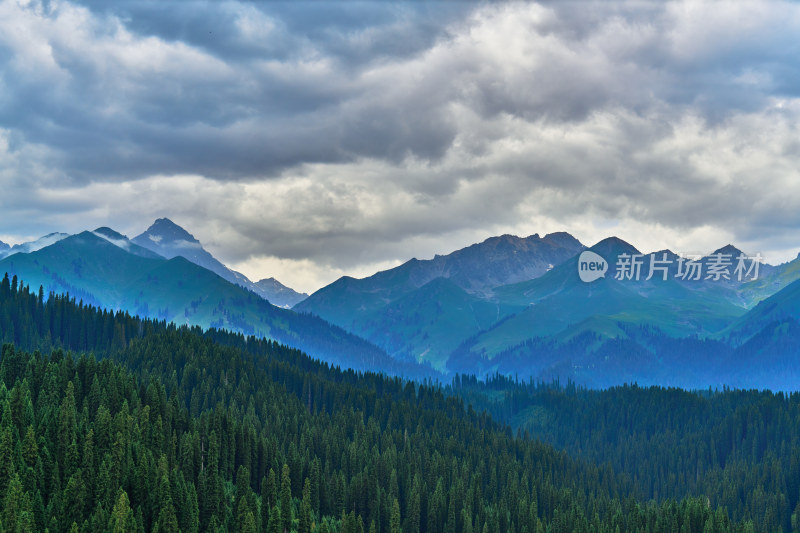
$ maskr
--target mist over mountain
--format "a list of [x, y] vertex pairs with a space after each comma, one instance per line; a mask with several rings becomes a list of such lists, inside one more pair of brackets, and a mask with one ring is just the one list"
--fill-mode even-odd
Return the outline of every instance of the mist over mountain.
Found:
[[218, 273], [228, 271], [228, 269], [207, 252], [193, 235], [167, 218], [161, 218], [156, 220], [147, 230], [132, 239], [134, 243], [158, 253], [168, 259], [178, 256], [181, 256], [207, 269]]
[[59, 241], [69, 236], [69, 234], [65, 233], [54, 232], [44, 236], [34, 241], [19, 244], [8, 247], [8, 244], [4, 250], [0, 245], [0, 258], [7, 257], [14, 254], [21, 253], [28, 253], [36, 251]]

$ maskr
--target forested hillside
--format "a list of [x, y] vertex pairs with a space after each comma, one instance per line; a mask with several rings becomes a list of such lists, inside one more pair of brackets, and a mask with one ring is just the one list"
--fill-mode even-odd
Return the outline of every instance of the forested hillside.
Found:
[[[174, 322], [180, 324], [220, 328], [271, 339], [313, 353], [329, 362], [361, 370], [377, 368], [389, 373], [416, 379], [432, 375], [434, 371], [413, 361], [399, 361], [365, 340], [315, 317], [276, 307], [257, 295], [180, 256], [166, 260], [107, 228], [100, 228], [94, 232], [85, 232], [67, 237], [31, 253], [15, 254], [0, 261], [0, 274], [7, 271], [11, 277], [25, 278], [34, 288], [42, 286], [46, 292], [70, 293], [79, 301], [104, 309], [123, 310], [141, 317]], [[77, 344], [76, 349], [84, 349], [84, 344]]]
[[753, 518], [761, 531], [796, 530], [800, 523], [800, 395], [751, 390], [722, 390], [690, 392], [675, 388], [625, 386], [602, 390], [585, 389], [568, 384], [521, 383], [497, 376], [484, 383], [459, 375], [448, 389], [480, 409], [489, 411], [496, 420], [508, 421], [514, 428], [567, 451], [571, 456], [599, 464], [610, 464], [616, 472], [630, 476], [641, 495], [648, 499], [680, 498], [688, 494], [707, 495], [712, 506], [727, 508], [733, 519]]
[[0, 284], [0, 337], [5, 343], [0, 364], [0, 515], [3, 531], [193, 531], [401, 532], [744, 531], [782, 525], [776, 522], [730, 522], [725, 509], [712, 507], [705, 497], [645, 503], [637, 480], [568, 456], [547, 445], [519, 436], [435, 387], [405, 383], [399, 379], [334, 369], [272, 342], [214, 331], [208, 332], [96, 310], [55, 294], [46, 299], [5, 278]]

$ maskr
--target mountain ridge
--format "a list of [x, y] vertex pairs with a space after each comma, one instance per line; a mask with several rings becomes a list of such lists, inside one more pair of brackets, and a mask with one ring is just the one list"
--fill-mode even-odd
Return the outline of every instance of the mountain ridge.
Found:
[[224, 329], [274, 340], [314, 354], [330, 363], [362, 370], [378, 367], [388, 373], [419, 377], [433, 375], [431, 371], [413, 363], [394, 360], [374, 345], [320, 319], [274, 306], [259, 296], [180, 256], [169, 259], [153, 256], [152, 252], [137, 253], [138, 245], [129, 242], [128, 251], [115, 242], [121, 234], [100, 229], [102, 236], [90, 230], [75, 234], [34, 252], [13, 255], [0, 260], [0, 271], [13, 275], [33, 287], [43, 286], [45, 293], [69, 294], [76, 299], [99, 308], [129, 312], [143, 317], [202, 327]]
[[[493, 357], [531, 341], [566, 358], [570, 349], [605, 350], [606, 356], [617, 350], [634, 350], [643, 358], [636, 363], [640, 377], [649, 363], [656, 364], [650, 342], [670, 350], [677, 346], [693, 346], [691, 338], [697, 336], [701, 348], [722, 342], [717, 335], [762, 299], [769, 296], [774, 283], [746, 278], [739, 282], [734, 271], [741, 249], [729, 244], [695, 260], [702, 269], [700, 278], [681, 276], [689, 262], [668, 249], [646, 254], [617, 236], [606, 237], [589, 248], [572, 251], [591, 250], [606, 259], [608, 269], [605, 276], [587, 284], [578, 277], [579, 252], [533, 278], [487, 289], [456, 276], [457, 271], [441, 267], [451, 259], [485, 247], [482, 259], [492, 269], [492, 251], [526, 240], [504, 234], [432, 260], [412, 259], [400, 266], [360, 279], [343, 276], [294, 308], [315, 313], [374, 342], [396, 356], [429, 362], [443, 372], [469, 372], [469, 368], [484, 368], [486, 372], [497, 371], [500, 367], [490, 362]], [[760, 275], [772, 278], [780, 275], [783, 286], [800, 277], [800, 259], [798, 267], [761, 264]], [[509, 367], [511, 360], [497, 361], [508, 371], [527, 376], [524, 357]], [[655, 337], [629, 337], [630, 328], [655, 328], [659, 333]], [[727, 277], [713, 275], [711, 267], [729, 261]], [[587, 353], [575, 360], [578, 365], [595, 365]], [[487, 306], [497, 310], [491, 321], [485, 320]], [[569, 370], [556, 360], [553, 369]], [[569, 241], [571, 236], [562, 233], [553, 236]], [[766, 325], [760, 322], [752, 327], [759, 332]], [[416, 286], [432, 275], [440, 275], [420, 286]], [[474, 367], [468, 361], [486, 361]], [[638, 270], [631, 270], [625, 263], [637, 265]], [[794, 316], [791, 310], [778, 318]], [[534, 234], [527, 240], [543, 240]], [[800, 315], [800, 293], [796, 311]], [[585, 373], [575, 379], [588, 379]], [[456, 361], [463, 356], [465, 364]]]
[[[762, 355], [789, 369], [793, 363], [784, 354], [800, 350], [800, 327], [800, 258], [777, 266], [760, 264], [759, 279], [739, 281], [732, 271], [742, 251], [731, 243], [693, 261], [704, 269], [698, 278], [680, 279], [677, 274], [689, 264], [669, 249], [643, 254], [632, 244], [612, 235], [588, 248], [566, 232], [526, 236], [500, 235], [432, 259], [411, 259], [399, 266], [359, 279], [345, 275], [301, 301], [292, 302], [293, 312], [273, 306], [262, 295], [269, 290], [302, 299], [272, 277], [259, 280], [260, 293], [250, 289], [237, 275], [208, 253], [191, 233], [164, 217], [133, 240], [107, 226], [69, 236], [57, 232], [15, 247], [16, 252], [0, 259], [0, 267], [25, 279], [27, 283], [58, 293], [66, 292], [89, 304], [183, 324], [229, 329], [249, 335], [263, 336], [323, 354], [332, 350], [329, 361], [349, 361], [343, 346], [384, 368], [405, 368], [410, 372], [508, 372], [546, 380], [561, 375], [591, 386], [607, 386], [615, 378], [669, 381], [668, 370], [675, 361], [693, 368], [699, 362], [685, 358], [687, 352], [708, 358], [739, 357], [754, 361]], [[579, 277], [579, 256], [588, 249], [607, 261], [605, 276], [587, 283]], [[728, 260], [729, 275], [716, 278], [705, 269]], [[618, 276], [619, 271], [636, 255], [637, 276]], [[691, 370], [697, 379], [713, 377], [707, 367]], [[197, 263], [208, 261], [231, 280]], [[735, 377], [745, 383], [748, 376], [740, 371]], [[358, 355], [356, 366], [366, 364]], [[665, 258], [668, 267], [658, 266]]]
[[303, 295], [275, 280], [278, 285], [270, 284], [254, 283], [245, 275], [226, 266], [203, 247], [199, 240], [186, 230], [166, 217], [162, 217], [155, 220], [145, 231], [133, 238], [132, 242], [168, 259], [178, 256], [183, 257], [200, 266], [215, 273], [227, 281], [245, 288], [268, 300], [276, 306], [289, 308], [303, 300]]
[[5, 249], [0, 248], [0, 259], [19, 253], [29, 253], [50, 245], [69, 236], [67, 233], [53, 232], [33, 241], [13, 245]]
[[[452, 303], [463, 322], [482, 323], [484, 301], [496, 284], [542, 275], [586, 247], [568, 233], [560, 232], [540, 237], [536, 234], [524, 238], [508, 235], [493, 237], [450, 253], [425, 260], [413, 258], [398, 266], [361, 279], [344, 276], [317, 291], [292, 309], [312, 313], [353, 332], [375, 341], [381, 338], [385, 341], [381, 346], [390, 353], [400, 352], [411, 358], [430, 361], [438, 368], [443, 368], [445, 355], [433, 346], [453, 346], [453, 341], [441, 338], [448, 333], [438, 329], [434, 319], [439, 307], [445, 307]], [[403, 330], [410, 330], [417, 341], [411, 346], [397, 335], [386, 337], [379, 329], [393, 326], [393, 303], [407, 297], [416, 303], [418, 309], [409, 309], [406, 316], [411, 317], [412, 323], [402, 325]], [[451, 290], [445, 292], [457, 301], [435, 303], [418, 290], [439, 278], [446, 279], [462, 291], [463, 295]], [[518, 310], [516, 305], [498, 307], [493, 303], [499, 318]], [[376, 324], [383, 324], [377, 331]]]

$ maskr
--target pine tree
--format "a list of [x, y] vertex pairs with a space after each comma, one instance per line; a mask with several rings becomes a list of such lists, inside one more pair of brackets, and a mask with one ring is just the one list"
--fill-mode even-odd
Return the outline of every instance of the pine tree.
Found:
[[406, 533], [420, 533], [421, 517], [421, 482], [419, 474], [415, 474], [414, 480], [408, 505], [408, 508], [406, 520], [407, 525], [405, 529]]
[[390, 533], [401, 533], [401, 517], [399, 503], [395, 497], [392, 504], [392, 508], [390, 520]]
[[282, 470], [280, 498], [282, 525], [283, 532], [286, 533], [291, 530], [292, 517], [291, 506], [291, 483], [289, 466], [285, 463]]
[[321, 466], [319, 458], [315, 457], [312, 462], [311, 471], [311, 485], [310, 489], [311, 493], [311, 507], [314, 512], [318, 514], [320, 513], [321, 482]]
[[84, 510], [86, 502], [87, 493], [81, 470], [79, 468], [69, 479], [63, 492], [62, 498], [63, 512], [63, 523], [80, 522], [82, 523], [84, 519]]
[[311, 533], [311, 489], [310, 480], [306, 477], [304, 484], [300, 509], [300, 516], [298, 529], [298, 533]]
[[234, 505], [237, 512], [237, 528], [241, 529], [247, 513], [252, 513], [252, 508], [250, 502], [250, 496], [251, 492], [250, 485], [250, 474], [248, 468], [244, 466], [239, 466], [236, 477], [236, 491], [234, 499]]
[[0, 495], [4, 495], [8, 488], [9, 482], [15, 472], [13, 457], [13, 441], [10, 420], [6, 426], [6, 420], [3, 420], [3, 427], [0, 431]]
[[267, 478], [266, 494], [268, 498], [268, 502], [269, 508], [278, 504], [278, 488], [277, 477], [274, 470], [270, 468]]
[[280, 510], [277, 506], [273, 506], [270, 512], [268, 524], [266, 530], [269, 533], [282, 533], [282, 520], [280, 514]]
[[158, 533], [176, 533], [180, 531], [177, 517], [173, 501], [166, 456], [162, 454], [157, 469], [160, 481], [158, 487], [158, 498], [157, 503], [159, 506], [158, 516], [156, 526]]
[[255, 529], [255, 521], [253, 513], [247, 501], [247, 497], [241, 497], [238, 502], [236, 514], [236, 531], [242, 533], [249, 530], [250, 526], [250, 521], [252, 521], [252, 528]]
[[3, 520], [5, 527], [5, 531], [9, 533], [13, 533], [17, 531], [17, 525], [22, 513], [23, 499], [23, 488], [18, 475], [15, 473], [8, 483], [8, 488], [4, 499]]
[[112, 533], [131, 533], [136, 530], [133, 512], [130, 507], [128, 496], [124, 490], [120, 489], [110, 518], [108, 524], [108, 530]]
[[76, 419], [77, 418], [73, 382], [69, 380], [59, 414], [59, 446], [61, 461], [60, 461], [63, 466], [63, 476], [70, 477], [77, 467], [78, 459], [78, 449], [76, 439], [77, 430]]
[[22, 499], [22, 503], [20, 507], [20, 512], [17, 520], [16, 531], [19, 532], [30, 532], [36, 530], [36, 526], [31, 498], [29, 492], [24, 492]]
[[456, 533], [456, 521], [455, 498], [451, 495], [448, 507], [448, 512], [447, 519], [445, 525], [445, 533]]
[[255, 518], [253, 512], [248, 510], [248, 511], [243, 521], [240, 531], [240, 533], [257, 533]]
[[348, 514], [345, 514], [342, 519], [341, 529], [341, 533], [356, 533], [356, 520], [354, 511], [352, 511]]
[[22, 444], [22, 450], [23, 458], [27, 466], [34, 468], [39, 455], [39, 451], [35, 433], [33, 426], [29, 425], [26, 431]]
[[[473, 531], [472, 522], [472, 518], [469, 514], [466, 508], [462, 510], [462, 517], [463, 529], [462, 533], [472, 533]], [[536, 533], [532, 530], [529, 530], [529, 533]]]
[[172, 500], [170, 498], [168, 501], [163, 503], [159, 512], [157, 523], [153, 530], [162, 533], [179, 533], [180, 531], [177, 518]]

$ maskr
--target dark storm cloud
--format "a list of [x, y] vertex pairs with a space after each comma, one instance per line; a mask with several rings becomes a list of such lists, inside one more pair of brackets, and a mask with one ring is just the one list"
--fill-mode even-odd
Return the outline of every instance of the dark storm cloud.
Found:
[[348, 5], [260, 3], [160, 3], [124, 2], [89, 6], [97, 11], [87, 12], [67, 4], [52, 3], [40, 13], [30, 6], [15, 13], [48, 50], [47, 66], [58, 80], [26, 71], [30, 63], [28, 43], [8, 38], [3, 49], [10, 80], [0, 123], [23, 134], [27, 142], [45, 144], [58, 150], [51, 162], [77, 181], [138, 178], [154, 173], [197, 173], [223, 179], [269, 177], [300, 163], [349, 161], [354, 157], [383, 157], [396, 161], [408, 153], [437, 158], [454, 137], [440, 111], [427, 104], [429, 94], [415, 92], [416, 101], [376, 101], [353, 105], [368, 92], [382, 89], [360, 79], [368, 65], [386, 58], [396, 61], [429, 47], [443, 30], [442, 22], [458, 10], [451, 6], [441, 7], [442, 19], [431, 18], [432, 7], [412, 4], [382, 4]]
[[8, 192], [0, 200], [4, 212], [37, 219], [36, 225], [5, 226], [0, 234], [30, 235], [40, 228], [73, 230], [76, 217], [136, 233], [154, 216], [175, 216], [226, 260], [243, 264], [263, 257], [312, 262], [319, 282], [322, 268], [347, 269], [452, 249], [498, 232], [569, 229], [595, 237], [591, 227], [656, 228], [673, 237], [701, 231], [756, 241], [758, 232], [774, 232], [773, 243], [797, 227], [800, 92], [800, 8], [789, 3], [617, 2], [473, 3], [468, 2], [84, 2], [0, 2], [0, 180]]
[[[480, 4], [420, 4], [132, 2], [92, 4], [83, 21], [70, 29], [78, 15], [67, 15], [69, 4], [53, 4], [42, 18], [50, 27], [41, 32], [61, 82], [8, 69], [13, 76], [0, 120], [29, 140], [61, 151], [54, 163], [77, 180], [138, 178], [155, 173], [195, 173], [221, 179], [250, 179], [275, 176], [294, 165], [311, 162], [341, 163], [363, 156], [398, 162], [408, 155], [436, 161], [450, 147], [458, 132], [452, 124], [452, 104], [459, 103], [486, 117], [507, 114], [529, 120], [580, 122], [599, 109], [616, 104], [642, 112], [658, 103], [694, 106], [709, 120], [720, 121], [733, 111], [758, 109], [776, 84], [789, 89], [795, 72], [788, 66], [760, 87], [730, 82], [751, 66], [786, 65], [798, 48], [785, 32], [752, 31], [759, 43], [734, 41], [729, 33], [721, 32], [719, 49], [694, 34], [677, 43], [671, 32], [685, 14], [651, 6], [618, 8], [611, 13], [600, 4], [564, 3], [536, 14], [513, 29], [507, 50], [491, 51], [491, 25], [502, 18]], [[497, 10], [527, 9], [531, 6], [501, 4]], [[464, 5], [480, 14], [464, 13]]]

